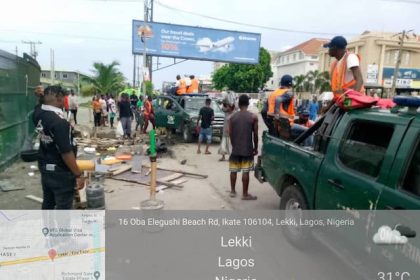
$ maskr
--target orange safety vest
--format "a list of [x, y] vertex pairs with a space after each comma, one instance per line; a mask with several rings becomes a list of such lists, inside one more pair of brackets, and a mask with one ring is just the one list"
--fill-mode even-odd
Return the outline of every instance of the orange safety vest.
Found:
[[293, 126], [295, 117], [294, 99], [294, 97], [292, 97], [289, 104], [287, 111], [284, 109], [284, 105], [283, 102], [280, 106], [280, 116], [282, 116], [288, 118], [289, 120], [290, 125]]
[[191, 80], [191, 84], [187, 89], [187, 93], [198, 93], [199, 85], [199, 81], [197, 79], [193, 79]]
[[270, 94], [268, 98], [268, 109], [267, 113], [270, 115], [274, 115], [275, 109], [275, 102], [277, 97], [283, 95], [289, 89], [280, 89], [280, 88]]
[[180, 84], [178, 88], [176, 93], [179, 94], [186, 94], [186, 83], [185, 79], [181, 79], [179, 80]]
[[[347, 70], [347, 61], [348, 55], [351, 53], [347, 52], [346, 52], [339, 67], [337, 67], [338, 63], [338, 60], [335, 60], [331, 65], [330, 76], [331, 74], [331, 87], [334, 95], [333, 100], [337, 100], [347, 89], [351, 89], [356, 83], [356, 80], [354, 79], [346, 83], [345, 82], [345, 78]], [[360, 91], [364, 93], [364, 88], [363, 85]], [[357, 55], [359, 59], [360, 62], [360, 56], [358, 55]]]

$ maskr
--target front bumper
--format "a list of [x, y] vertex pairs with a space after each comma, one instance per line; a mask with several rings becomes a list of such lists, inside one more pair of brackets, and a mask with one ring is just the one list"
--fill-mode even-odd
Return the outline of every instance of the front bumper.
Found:
[[261, 156], [258, 156], [257, 161], [257, 163], [254, 170], [254, 175], [257, 180], [261, 183], [267, 182], [265, 180], [265, 178], [264, 171], [263, 171], [261, 163]]

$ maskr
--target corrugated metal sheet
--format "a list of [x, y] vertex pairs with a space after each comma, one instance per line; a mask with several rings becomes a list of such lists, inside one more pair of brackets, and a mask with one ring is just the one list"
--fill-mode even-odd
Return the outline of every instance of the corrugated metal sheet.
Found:
[[31, 115], [36, 102], [36, 98], [33, 93], [35, 88], [40, 82], [40, 67], [34, 59], [26, 54], [22, 58], [0, 50], [0, 170], [8, 164], [19, 154], [26, 140], [31, 138], [34, 131], [34, 127], [31, 120]]

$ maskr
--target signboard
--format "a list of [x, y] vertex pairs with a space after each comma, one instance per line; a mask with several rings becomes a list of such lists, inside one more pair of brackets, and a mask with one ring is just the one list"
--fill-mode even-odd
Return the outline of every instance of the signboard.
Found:
[[133, 20], [132, 31], [132, 50], [133, 54], [143, 54], [144, 45], [143, 40], [146, 40], [146, 50], [148, 55], [191, 59], [252, 64], [259, 64], [259, 53], [261, 38], [261, 34], [205, 28], [161, 23], [144, 23], [143, 21]]
[[367, 73], [366, 84], [377, 84], [378, 82], [378, 65], [374, 64], [369, 64], [367, 68]]
[[[398, 72], [397, 83], [396, 81], [396, 86], [400, 88], [418, 88], [418, 83], [420, 80], [420, 69], [414, 68], [400, 68]], [[394, 74], [394, 68], [389, 68], [385, 67], [383, 69], [384, 87], [389, 88], [393, 87], [392, 86], [392, 82]]]

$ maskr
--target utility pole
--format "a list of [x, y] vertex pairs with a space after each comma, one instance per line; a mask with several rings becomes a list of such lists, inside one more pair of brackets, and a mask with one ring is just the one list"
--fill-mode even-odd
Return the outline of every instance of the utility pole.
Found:
[[405, 40], [410, 39], [409, 35], [411, 32], [414, 38], [417, 35], [413, 33], [413, 30], [403, 30], [403, 31], [392, 36], [392, 37], [399, 36], [398, 38], [399, 40], [398, 44], [399, 44], [397, 61], [396, 64], [394, 72], [392, 86], [391, 91], [391, 95], [396, 95], [396, 85], [399, 72], [404, 45]]
[[137, 68], [136, 63], [136, 56], [137, 55], [133, 54], [133, 80], [132, 85], [134, 89], [136, 86], [136, 66]]
[[[144, 6], [145, 20], [143, 21], [148, 22], [153, 22], [153, 14], [154, 0], [147, 0], [149, 1], [145, 1]], [[148, 55], [147, 54], [146, 60], [149, 73], [149, 78], [151, 82], [152, 80], [152, 75], [153, 57]]]
[[36, 59], [36, 58], [38, 54], [37, 50], [36, 49], [36, 45], [38, 44], [42, 44], [42, 42], [38, 41], [22, 41], [22, 43], [27, 44], [31, 45], [30, 46], [30, 55]]
[[148, 18], [148, 14], [149, 0], [144, 0], [144, 28], [142, 32], [143, 50], [143, 67], [142, 71], [143, 77], [143, 92], [144, 96], [148, 95], [146, 93], [145, 69], [147, 68], [147, 59], [146, 61], [147, 55], [146, 57], [147, 50], [146, 43], [147, 31], [148, 25], [147, 27]]
[[52, 85], [54, 85], [55, 81], [55, 69], [54, 54], [54, 50], [52, 49], [50, 49], [50, 64], [51, 62], [50, 67], [51, 67], [50, 72], [51, 78], [50, 76], [51, 84]]

